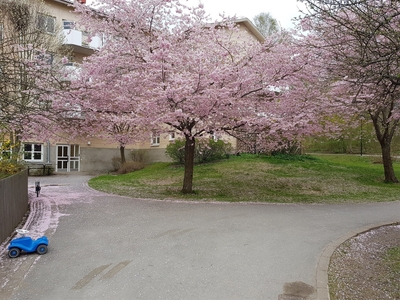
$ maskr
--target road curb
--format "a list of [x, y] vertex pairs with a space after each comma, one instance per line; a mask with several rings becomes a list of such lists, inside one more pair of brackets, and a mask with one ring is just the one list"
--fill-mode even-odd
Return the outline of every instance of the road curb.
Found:
[[368, 225], [360, 228], [356, 230], [351, 231], [345, 235], [327, 245], [320, 256], [318, 261], [316, 273], [316, 299], [321, 300], [330, 300], [329, 290], [328, 285], [328, 270], [331, 257], [336, 249], [342, 244], [348, 240], [358, 235], [362, 234], [371, 230], [386, 226], [399, 225], [400, 223], [399, 220], [391, 222], [385, 222], [374, 224]]

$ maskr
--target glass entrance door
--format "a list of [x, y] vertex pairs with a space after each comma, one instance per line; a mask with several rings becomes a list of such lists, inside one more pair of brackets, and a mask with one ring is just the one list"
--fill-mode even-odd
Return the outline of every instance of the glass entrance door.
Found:
[[56, 161], [57, 159], [56, 168], [56, 172], [64, 172], [79, 171], [80, 169], [80, 149], [79, 145], [57, 145], [57, 156]]
[[70, 145], [69, 147], [70, 152], [69, 159], [69, 171], [79, 171], [80, 169], [80, 149], [79, 145]]

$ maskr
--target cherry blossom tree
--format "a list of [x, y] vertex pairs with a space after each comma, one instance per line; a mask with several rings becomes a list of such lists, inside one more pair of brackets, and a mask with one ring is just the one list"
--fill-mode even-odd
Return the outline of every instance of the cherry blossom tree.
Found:
[[382, 0], [349, 0], [345, 1], [335, 0], [326, 1], [310, 0], [304, 0], [308, 8], [307, 14], [300, 23], [307, 32], [306, 38], [310, 51], [314, 52], [319, 57], [315, 61], [317, 67], [327, 70], [324, 79], [331, 82], [331, 95], [345, 108], [357, 109], [361, 116], [368, 115], [372, 121], [376, 135], [381, 147], [385, 178], [386, 182], [398, 182], [393, 169], [391, 154], [391, 145], [393, 137], [397, 133], [400, 117], [399, 104], [400, 90], [399, 70], [400, 61], [398, 53], [399, 45], [398, 41], [400, 24], [400, 5], [398, 1]]
[[[96, 112], [99, 120], [105, 116], [99, 112], [106, 112], [116, 117], [131, 118], [131, 125], [161, 133], [174, 130], [180, 133], [185, 141], [185, 170], [182, 193], [193, 192], [193, 171], [196, 140], [204, 136], [228, 132], [232, 134], [239, 128], [258, 127], [260, 132], [267, 132], [292, 139], [313, 131], [318, 124], [311, 101], [306, 100], [297, 103], [294, 85], [295, 74], [305, 72], [306, 57], [299, 53], [289, 36], [271, 36], [263, 43], [251, 38], [237, 27], [235, 21], [227, 18], [217, 23], [211, 23], [202, 7], [187, 7], [177, 0], [157, 0], [135, 1], [101, 0], [95, 11], [77, 3], [77, 9], [83, 16], [80, 26], [85, 26], [91, 34], [104, 36], [107, 41], [104, 47], [85, 61], [79, 79], [72, 83], [71, 105], [78, 105], [84, 114]], [[280, 146], [270, 143], [271, 148]]]

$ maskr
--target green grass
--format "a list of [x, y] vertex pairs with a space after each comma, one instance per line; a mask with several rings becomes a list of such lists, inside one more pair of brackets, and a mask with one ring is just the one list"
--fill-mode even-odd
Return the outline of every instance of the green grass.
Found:
[[[349, 203], [391, 201], [399, 200], [400, 184], [387, 184], [383, 182], [383, 167], [378, 157], [341, 155], [299, 156], [282, 155], [278, 156], [243, 155], [214, 163], [199, 165], [195, 166], [193, 184], [194, 194], [184, 195], [180, 192], [183, 180], [183, 167], [174, 165], [170, 163], [154, 163], [139, 171], [123, 175], [104, 175], [90, 180], [89, 185], [94, 188], [103, 191], [132, 197], [160, 199], [179, 199], [209, 201], [247, 202], [304, 203]], [[394, 162], [395, 171], [400, 171], [400, 163]]]

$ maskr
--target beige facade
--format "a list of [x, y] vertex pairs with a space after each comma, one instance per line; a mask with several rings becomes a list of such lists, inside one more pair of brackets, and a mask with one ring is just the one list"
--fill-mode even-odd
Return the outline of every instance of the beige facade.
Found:
[[[50, 165], [54, 168], [56, 172], [76, 172], [78, 171], [96, 173], [103, 173], [112, 170], [112, 159], [120, 155], [119, 145], [110, 143], [111, 142], [97, 138], [82, 138], [74, 141], [58, 140], [53, 140], [46, 142], [28, 142], [24, 144], [24, 159], [31, 164], [46, 165]], [[85, 33], [78, 30], [71, 26], [77, 19], [77, 15], [73, 11], [72, 2], [65, 0], [45, 0], [49, 14], [56, 18], [56, 22], [62, 26], [65, 37], [64, 43], [73, 49], [71, 68], [77, 68], [84, 57], [92, 54], [96, 48], [101, 47], [102, 43], [101, 38], [95, 38], [88, 42], [85, 38]], [[147, 162], [164, 161], [170, 160], [165, 153], [165, 148], [179, 136], [175, 135], [162, 134], [157, 137], [149, 135], [149, 141], [125, 146], [127, 160], [129, 157], [129, 151], [135, 149], [142, 149], [146, 151]], [[240, 19], [237, 23], [241, 31], [247, 33], [245, 36], [251, 40], [257, 40], [261, 42], [265, 39], [248, 19]], [[235, 150], [236, 147], [236, 140], [232, 138], [226, 138], [232, 145]]]

